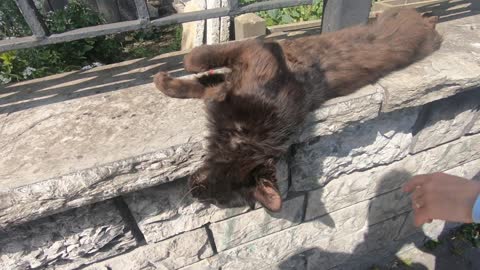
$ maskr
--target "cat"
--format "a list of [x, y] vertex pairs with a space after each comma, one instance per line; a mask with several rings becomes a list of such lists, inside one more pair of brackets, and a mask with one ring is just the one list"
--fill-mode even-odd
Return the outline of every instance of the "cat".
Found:
[[201, 46], [194, 49], [184, 57], [184, 66], [187, 71], [196, 73], [219, 67], [228, 67], [232, 72], [224, 75], [214, 75], [192, 80], [170, 78], [166, 72], [160, 72], [154, 76], [155, 86], [167, 96], [177, 98], [196, 98], [205, 100], [209, 129], [207, 153], [202, 167], [191, 175], [189, 181], [192, 195], [200, 201], [215, 204], [220, 207], [231, 207], [245, 205], [253, 207], [256, 201], [272, 212], [279, 211], [283, 205], [276, 181], [275, 165], [280, 156], [285, 154], [309, 112], [316, 109], [325, 101], [338, 96], [347, 95], [393, 71], [404, 67], [429, 55], [440, 47], [443, 39], [435, 29], [438, 17], [425, 17], [410, 8], [393, 11], [386, 11], [371, 24], [351, 27], [340, 31], [278, 42], [254, 39], [223, 44]]

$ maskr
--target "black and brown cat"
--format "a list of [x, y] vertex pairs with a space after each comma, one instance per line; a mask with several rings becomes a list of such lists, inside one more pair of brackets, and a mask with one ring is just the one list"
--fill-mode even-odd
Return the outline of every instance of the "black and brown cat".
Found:
[[334, 97], [349, 94], [391, 72], [406, 66], [429, 55], [440, 47], [442, 39], [435, 29], [436, 17], [424, 17], [414, 10], [405, 9], [397, 11], [388, 11], [378, 17], [373, 23], [363, 26], [356, 26], [336, 32], [278, 42], [272, 41], [250, 40], [217, 45], [203, 46], [194, 49], [185, 57], [184, 66], [188, 72], [200, 72], [219, 67], [228, 67], [233, 71], [223, 76], [218, 75], [192, 80], [173, 79], [165, 73], [158, 73], [154, 80], [156, 87], [168, 96], [176, 98], [200, 98], [205, 100], [209, 123], [208, 150], [203, 166], [191, 176], [189, 183], [195, 198], [226, 207], [246, 204], [253, 205], [256, 200], [271, 211], [281, 210], [282, 200], [277, 187], [275, 175], [275, 161], [286, 152], [292, 142], [294, 135], [302, 125], [308, 113], [317, 108], [325, 101]]

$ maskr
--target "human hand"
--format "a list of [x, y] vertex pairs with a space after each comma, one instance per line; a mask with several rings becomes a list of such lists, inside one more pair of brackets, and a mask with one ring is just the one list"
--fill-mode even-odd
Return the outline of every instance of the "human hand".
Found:
[[455, 222], [472, 223], [472, 209], [477, 197], [480, 193], [480, 183], [475, 181], [470, 181], [463, 178], [442, 173], [434, 173], [432, 174], [418, 175], [409, 180], [403, 187], [404, 192], [411, 193], [412, 206], [414, 210], [414, 221], [416, 226], [420, 226], [435, 219]]

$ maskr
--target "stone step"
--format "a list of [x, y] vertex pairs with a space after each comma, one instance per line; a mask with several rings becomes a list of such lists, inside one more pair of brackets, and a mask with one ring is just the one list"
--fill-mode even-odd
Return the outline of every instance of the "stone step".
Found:
[[[151, 59], [140, 59], [96, 68], [91, 70], [66, 73], [45, 78], [0, 87], [0, 229], [77, 207], [108, 199], [123, 194], [174, 180], [188, 175], [199, 166], [204, 150], [205, 121], [201, 101], [172, 99], [163, 96], [152, 84], [152, 75], [161, 70], [170, 71], [174, 77], [185, 74], [182, 68], [183, 51], [159, 56]], [[480, 87], [480, 16], [467, 16], [460, 19], [441, 23], [438, 28], [444, 35], [445, 42], [440, 50], [433, 55], [407, 68], [390, 75], [352, 95], [331, 100], [310, 115], [299, 141], [306, 141], [318, 136], [336, 133], [352, 123], [366, 121], [384, 113], [409, 107], [415, 107]], [[275, 38], [279, 39], [311, 33], [299, 31], [288, 35], [275, 33]]]

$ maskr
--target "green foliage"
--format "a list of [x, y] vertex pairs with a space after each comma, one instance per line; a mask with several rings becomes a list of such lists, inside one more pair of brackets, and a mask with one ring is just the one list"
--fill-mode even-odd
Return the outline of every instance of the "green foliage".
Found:
[[474, 224], [465, 224], [463, 225], [455, 232], [454, 237], [459, 239], [462, 240], [468, 241], [472, 246], [476, 248], [480, 247], [480, 224], [472, 223]]
[[428, 240], [428, 241], [424, 243], [424, 247], [428, 250], [432, 251], [436, 249], [436, 248], [442, 244], [441, 241], [432, 240]]
[[[57, 44], [31, 49], [12, 51], [0, 54], [0, 82], [6, 83], [8, 82], [41, 77], [49, 75], [78, 69], [93, 62], [100, 62], [107, 63], [114, 62], [121, 53], [122, 49], [121, 45], [111, 37], [99, 37], [89, 39]], [[93, 26], [103, 23], [102, 18], [96, 13], [78, 0], [72, 0], [64, 9], [43, 14], [45, 23], [48, 29], [53, 33], [59, 33], [83, 27]], [[3, 31], [2, 34], [10, 36], [20, 36], [26, 33], [23, 25], [11, 31]], [[8, 17], [22, 25], [20, 20], [21, 16], [19, 13], [12, 16]], [[1, 6], [3, 12], [10, 12], [13, 6], [5, 4]], [[8, 0], [4, 3], [10, 3], [14, 0]], [[7, 22], [2, 16], [2, 22]]]
[[[5, 52], [0, 54], [0, 84], [47, 76], [48, 75], [77, 70], [96, 62], [107, 64], [142, 57], [151, 57], [158, 54], [179, 50], [181, 41], [181, 26], [173, 28], [158, 28], [124, 34], [106, 36], [50, 45], [42, 47]], [[94, 26], [105, 23], [102, 17], [79, 0], [70, 0], [68, 5], [63, 9], [47, 13], [42, 15], [46, 25], [51, 33], [60, 33], [84, 27]], [[13, 0], [0, 0], [0, 38], [25, 36], [31, 35], [30, 31]], [[168, 42], [159, 43], [158, 41], [169, 37]]]
[[[260, 17], [264, 18], [268, 26], [292, 23], [313, 20], [320, 19], [323, 13], [323, 0], [313, 0], [313, 4], [311, 5], [293, 7], [264, 11], [256, 12]], [[245, 4], [250, 4], [257, 1], [253, 0], [241, 0], [240, 3]]]
[[0, 39], [3, 39], [7, 37], [18, 37], [31, 35], [31, 32], [23, 18], [18, 8], [13, 0], [0, 0]]

